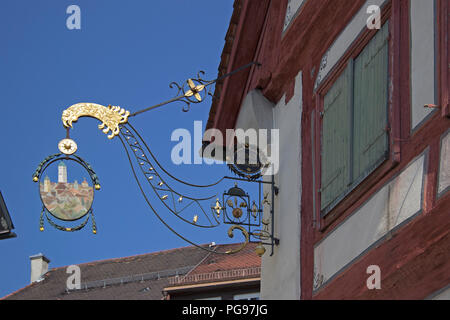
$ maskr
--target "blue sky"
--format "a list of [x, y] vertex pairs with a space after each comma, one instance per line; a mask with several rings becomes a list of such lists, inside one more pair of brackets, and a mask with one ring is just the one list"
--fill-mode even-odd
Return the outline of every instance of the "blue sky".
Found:
[[[66, 136], [61, 121], [61, 112], [74, 103], [83, 102], [118, 105], [132, 112], [171, 98], [177, 93], [167, 85], [173, 81], [181, 82], [202, 70], [206, 71], [206, 79], [216, 78], [225, 36], [232, 11], [233, 0], [169, 0], [119, 0], [42, 0], [38, 1], [2, 0], [0, 4], [0, 101], [2, 113], [0, 131], [0, 187], [16, 228], [17, 238], [0, 241], [0, 298], [29, 284], [30, 270], [29, 256], [42, 252], [51, 260], [50, 268], [104, 259], [134, 255], [190, 245], [171, 233], [152, 214], [133, 179], [125, 153], [118, 139], [110, 140], [97, 128], [98, 120], [83, 118], [75, 124], [70, 136], [79, 144], [77, 154], [90, 163], [98, 174], [103, 189], [95, 194], [94, 209], [98, 231], [98, 235], [93, 235], [89, 226], [77, 233], [67, 233], [55, 230], [46, 223], [44, 232], [39, 232], [40, 203], [37, 184], [32, 182], [32, 175], [39, 162], [49, 155], [58, 152], [57, 143]], [[171, 162], [170, 153], [176, 143], [170, 140], [171, 134], [176, 128], [185, 128], [192, 132], [195, 120], [206, 122], [211, 103], [210, 99], [203, 104], [193, 105], [189, 113], [182, 113], [182, 104], [173, 104], [138, 116], [130, 121], [139, 131], [166, 168], [180, 178], [199, 184], [208, 184], [229, 173], [223, 165], [202, 165], [176, 166]], [[225, 231], [203, 233], [182, 227], [181, 231], [199, 243], [217, 242], [222, 243], [230, 242]], [[70, 30], [66, 28], [67, 6], [77, 4], [81, 10], [81, 30]]]

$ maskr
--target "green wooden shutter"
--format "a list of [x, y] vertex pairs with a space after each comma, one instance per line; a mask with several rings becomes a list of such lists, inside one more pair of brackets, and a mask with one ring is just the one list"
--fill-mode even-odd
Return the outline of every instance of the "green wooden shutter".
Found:
[[322, 128], [322, 152], [321, 157], [322, 161], [321, 170], [321, 209], [324, 210], [345, 191], [348, 187], [350, 175], [350, 144], [351, 124], [350, 120], [351, 102], [352, 95], [351, 92], [352, 69], [350, 64], [344, 72], [333, 85], [324, 98], [324, 110]]
[[377, 33], [354, 62], [354, 94], [353, 119], [353, 167], [352, 178], [353, 182], [357, 182], [366, 176], [386, 157], [388, 148], [388, 134], [386, 129], [388, 122], [387, 112], [388, 106], [388, 37], [389, 33], [388, 22]]

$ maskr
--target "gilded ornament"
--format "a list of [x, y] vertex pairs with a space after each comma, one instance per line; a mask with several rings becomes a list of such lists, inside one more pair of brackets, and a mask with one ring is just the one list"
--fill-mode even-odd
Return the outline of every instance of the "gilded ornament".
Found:
[[72, 127], [72, 123], [77, 121], [81, 117], [90, 117], [98, 119], [102, 122], [98, 127], [100, 129], [106, 134], [110, 133], [107, 138], [111, 139], [118, 135], [120, 131], [119, 124], [127, 123], [130, 112], [117, 106], [110, 106], [106, 107], [98, 104], [90, 103], [78, 103], [63, 111], [62, 118], [63, 125], [66, 127]]
[[239, 229], [241, 231], [245, 238], [245, 240], [242, 244], [241, 246], [234, 250], [230, 250], [225, 253], [228, 254], [233, 254], [238, 252], [245, 248], [246, 246], [249, 242], [249, 234], [245, 228], [239, 225], [233, 225], [228, 231], [228, 236], [231, 238], [233, 238], [234, 234], [233, 233], [235, 229]]

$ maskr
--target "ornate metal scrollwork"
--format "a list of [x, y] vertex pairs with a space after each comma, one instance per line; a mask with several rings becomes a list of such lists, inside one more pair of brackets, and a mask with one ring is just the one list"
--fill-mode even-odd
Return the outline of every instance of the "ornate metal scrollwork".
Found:
[[[273, 177], [271, 182], [262, 180], [265, 164], [259, 157], [256, 165], [248, 165], [246, 161], [243, 165], [230, 166], [231, 170], [242, 178], [224, 177], [209, 185], [197, 185], [180, 180], [169, 173], [158, 161], [148, 146], [137, 131], [129, 122], [129, 118], [172, 102], [184, 102], [183, 112], [189, 111], [191, 104], [201, 103], [211, 92], [212, 84], [257, 63], [253, 62], [210, 82], [203, 79], [204, 71], [199, 71], [196, 78], [191, 78], [181, 84], [173, 82], [168, 86], [178, 89], [176, 97], [148, 108], [133, 113], [116, 106], [105, 106], [93, 103], [77, 103], [63, 111], [62, 121], [67, 130], [81, 117], [89, 117], [97, 119], [102, 122], [98, 127], [111, 139], [117, 136], [123, 145], [136, 181], [148, 205], [158, 219], [170, 230], [184, 240], [205, 250], [216, 253], [231, 254], [241, 251], [250, 242], [258, 242], [256, 250], [259, 255], [265, 254], [264, 245], [273, 247], [279, 242], [273, 235], [273, 203], [275, 188]], [[236, 228], [243, 234], [244, 240], [240, 247], [232, 251], [218, 252], [196, 244], [174, 230], [153, 207], [145, 191], [142, 179], [145, 179], [145, 185], [151, 189], [162, 205], [178, 219], [193, 226], [208, 229], [221, 225], [219, 219], [222, 214], [224, 224], [232, 224], [228, 231], [228, 236], [233, 239]], [[60, 141], [59, 146], [61, 153], [49, 156], [40, 163], [33, 175], [33, 181], [39, 182], [43, 172], [50, 164], [62, 159], [75, 161], [83, 166], [89, 174], [95, 189], [100, 189], [98, 178], [91, 166], [81, 158], [73, 154], [77, 149], [76, 143], [70, 139], [67, 132], [67, 138]], [[222, 205], [216, 194], [203, 197], [192, 197], [171, 187], [170, 179], [197, 190], [202, 189], [212, 190], [225, 181], [240, 181], [258, 185], [260, 199], [251, 201], [251, 196], [236, 185], [223, 194]], [[93, 225], [93, 233], [97, 231], [91, 206], [84, 214], [75, 215], [73, 219], [51, 211], [42, 197], [43, 205], [40, 220], [40, 227], [43, 231], [44, 214], [49, 224], [60, 230], [71, 232], [81, 230], [91, 217]], [[76, 221], [88, 215], [80, 225], [72, 227], [64, 227], [52, 221], [47, 212], [56, 217], [66, 221]], [[273, 199], [269, 200], [267, 192], [262, 199], [262, 185], [270, 186]], [[270, 217], [267, 221], [263, 219], [264, 206], [268, 206]], [[244, 158], [248, 160], [250, 153], [244, 148]], [[137, 173], [141, 171], [140, 180]]]
[[177, 102], [178, 100], [186, 104], [182, 109], [183, 112], [189, 112], [191, 104], [197, 104], [202, 102], [208, 95], [212, 96], [211, 88], [209, 86], [215, 83], [216, 80], [211, 81], [205, 80], [201, 77], [206, 73], [203, 71], [199, 71], [196, 78], [189, 79], [180, 85], [176, 82], [172, 82], [168, 87], [172, 88], [176, 87], [178, 91], [176, 96]]
[[127, 123], [130, 112], [117, 106], [111, 106], [105, 107], [105, 106], [93, 103], [78, 103], [63, 111], [62, 118], [63, 125], [67, 128], [72, 127], [72, 123], [77, 121], [81, 117], [90, 117], [98, 119], [102, 122], [98, 127], [101, 130], [106, 134], [110, 133], [107, 138], [111, 139], [118, 135], [120, 131], [119, 126], [121, 124]]
[[239, 229], [245, 237], [245, 240], [239, 248], [232, 250], [230, 250], [225, 253], [230, 254], [231, 254], [239, 252], [246, 247], [249, 242], [249, 234], [247, 230], [243, 227], [239, 225], [234, 225], [230, 227], [228, 231], [228, 236], [233, 239], [234, 235], [233, 233], [235, 229]]

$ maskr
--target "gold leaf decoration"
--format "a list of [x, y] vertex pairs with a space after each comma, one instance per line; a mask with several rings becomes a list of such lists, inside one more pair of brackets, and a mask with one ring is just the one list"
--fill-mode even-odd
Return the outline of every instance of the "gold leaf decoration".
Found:
[[72, 127], [72, 123], [77, 121], [81, 117], [89, 117], [99, 119], [102, 123], [97, 127], [100, 129], [106, 134], [110, 133], [107, 138], [111, 139], [118, 135], [120, 131], [119, 124], [127, 123], [130, 112], [117, 106], [111, 106], [106, 107], [98, 104], [90, 103], [79, 103], [69, 107], [69, 108], [63, 111], [62, 118], [63, 125], [67, 128]]
[[246, 246], [249, 242], [249, 234], [246, 229], [239, 225], [234, 225], [230, 227], [228, 231], [228, 236], [231, 238], [235, 237], [234, 236], [234, 230], [236, 229], [240, 230], [244, 237], [245, 237], [245, 241], [237, 248], [233, 250], [226, 251], [225, 253], [228, 254], [233, 254], [238, 252], [245, 248]]

